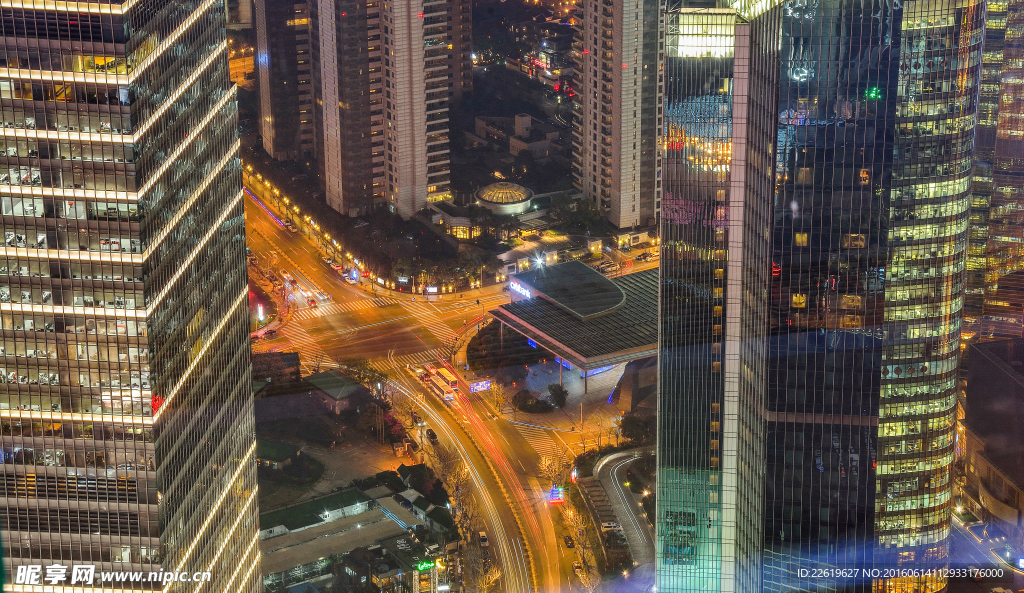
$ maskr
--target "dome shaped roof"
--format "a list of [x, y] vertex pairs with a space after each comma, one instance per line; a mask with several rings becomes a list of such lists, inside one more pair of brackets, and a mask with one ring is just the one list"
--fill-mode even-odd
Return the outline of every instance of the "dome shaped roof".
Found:
[[514, 204], [523, 202], [532, 198], [534, 192], [517, 184], [509, 182], [498, 182], [484, 187], [477, 191], [476, 195], [478, 199], [488, 202], [498, 204]]

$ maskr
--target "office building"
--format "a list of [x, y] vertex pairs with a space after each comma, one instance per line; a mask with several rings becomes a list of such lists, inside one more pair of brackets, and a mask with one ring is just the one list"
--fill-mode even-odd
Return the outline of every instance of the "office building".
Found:
[[[799, 570], [844, 565], [938, 567], [947, 562], [956, 397], [971, 168], [984, 12], [980, 5], [914, 1], [895, 9], [881, 2], [851, 5], [816, 1], [739, 4], [732, 35], [713, 19], [714, 9], [685, 8], [669, 14], [666, 67], [665, 200], [663, 223], [659, 484], [658, 591], [816, 590], [939, 591], [946, 583], [939, 577], [905, 578], [876, 583], [810, 578]], [[708, 567], [720, 569], [720, 581], [706, 576]]]
[[578, 8], [579, 60], [575, 75], [577, 109], [574, 120], [576, 149], [573, 175], [575, 184], [586, 200], [591, 201], [616, 228], [655, 227], [661, 204], [660, 156], [656, 142], [663, 119], [660, 111], [662, 83], [659, 67], [662, 61], [663, 3], [658, 0], [582, 0]]
[[309, 3], [290, 0], [256, 0], [257, 74], [260, 106], [259, 128], [264, 150], [276, 160], [300, 160], [313, 158], [314, 153], [313, 77], [310, 44]]
[[1024, 114], [1024, 48], [1019, 32], [1024, 25], [1024, 1], [1012, 0], [1008, 2], [995, 2], [987, 5], [985, 35], [976, 137], [976, 156], [972, 184], [971, 208], [968, 250], [968, 282], [967, 311], [972, 317], [998, 315], [1004, 303], [995, 295], [1004, 276], [1024, 269], [1024, 251], [1020, 246], [1024, 233], [1024, 220], [1019, 211], [1024, 202]]
[[385, 205], [385, 187], [384, 42], [381, 1], [359, 2], [352, 0], [311, 0], [311, 18], [315, 138], [318, 172], [328, 206], [348, 216], [360, 216]]
[[[223, 5], [213, 2], [140, 3], [106, 4], [39, 3], [6, 9], [0, 102], [6, 146], [0, 178], [0, 221], [5, 239], [0, 295], [3, 342], [0, 393], [0, 445], [2, 449], [0, 516], [5, 592], [40, 591], [42, 585], [79, 590], [161, 589], [174, 592], [195, 591], [195, 583], [99, 582], [102, 571], [210, 572], [204, 590], [256, 592], [259, 585], [257, 512], [249, 348], [244, 224], [235, 90], [230, 81]], [[42, 582], [53, 565], [66, 567], [59, 579]], [[84, 582], [75, 567], [95, 567], [95, 576]]]

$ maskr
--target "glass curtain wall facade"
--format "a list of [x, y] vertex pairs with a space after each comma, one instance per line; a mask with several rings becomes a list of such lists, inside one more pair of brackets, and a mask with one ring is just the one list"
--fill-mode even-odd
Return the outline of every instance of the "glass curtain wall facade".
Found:
[[[73, 583], [85, 590], [256, 591], [259, 582], [254, 441], [250, 377], [244, 225], [235, 90], [229, 79], [224, 6], [211, 0], [166, 2], [6, 4], [0, 11], [0, 109], [5, 150], [0, 156], [0, 221], [5, 239], [0, 267], [0, 315], [3, 337], [0, 388], [0, 479], [5, 591], [39, 591], [39, 584], [12, 584], [20, 566], [66, 566], [64, 579], [40, 584], [70, 587], [74, 566], [96, 566], [93, 581]], [[100, 582], [100, 571], [211, 571], [212, 580], [198, 587], [195, 583]]]
[[773, 193], [774, 93], [762, 90], [774, 88], [774, 50], [778, 42], [777, 11], [748, 21], [732, 9], [679, 8], [668, 11], [665, 64], [665, 133], [662, 144], [665, 189], [661, 225], [661, 326], [659, 350], [657, 587], [659, 591], [759, 591], [760, 581], [761, 514], [764, 464], [763, 423], [767, 305], [764, 290], [768, 282], [768, 207]]
[[[734, 145], [731, 176], [750, 175], [756, 158], [773, 158], [774, 187], [767, 200], [750, 188], [742, 199], [746, 232], [769, 237], [765, 254], [749, 244], [738, 254], [729, 249], [725, 269], [765, 269], [767, 284], [750, 286], [739, 301], [757, 311], [766, 302], [763, 374], [741, 355], [748, 339], [758, 342], [759, 328], [743, 326], [737, 357], [740, 373], [763, 388], [759, 441], [763, 444], [761, 588], [765, 590], [819, 590], [936, 591], [946, 584], [938, 579], [859, 583], [800, 578], [801, 568], [877, 565], [941, 566], [948, 556], [950, 476], [970, 186], [984, 10], [973, 0], [932, 0], [847, 2], [840, 0], [790, 0], [774, 6], [761, 2], [736, 7], [757, 32], [760, 19], [771, 19], [781, 36], [767, 52], [772, 55], [775, 80], [767, 109], [774, 126], [771, 149], [749, 154], [746, 173], [739, 172]], [[671, 376], [668, 333], [693, 334], [684, 324], [663, 318], [661, 406], [691, 406], [694, 410], [678, 412], [696, 427], [705, 421], [699, 400], [720, 389], [712, 381], [705, 390]], [[713, 439], [660, 435], [662, 484], [670, 482], [673, 446], [695, 459], [714, 451]], [[666, 198], [662, 268], [662, 315], [671, 315], [673, 231]], [[670, 500], [659, 483], [660, 514], [687, 504]], [[743, 386], [725, 383], [724, 397], [744, 400]], [[760, 262], [733, 262], [734, 256], [755, 253]], [[659, 590], [686, 590], [669, 586], [659, 565]], [[683, 189], [694, 197], [713, 183]], [[662, 430], [672, 430], [671, 415], [662, 419]], [[666, 137], [672, 141], [672, 118], [667, 116]], [[700, 487], [682, 486], [701, 498]], [[729, 302], [723, 306], [728, 331]], [[748, 123], [763, 117], [751, 111]]]
[[976, 135], [977, 151], [972, 186], [971, 223], [971, 239], [968, 263], [969, 270], [970, 314], [983, 313], [986, 318], [979, 328], [984, 334], [1021, 335], [1020, 312], [998, 294], [1001, 278], [1024, 269], [1024, 251], [1019, 244], [1024, 238], [1024, 218], [1019, 211], [1024, 204], [1024, 35], [1024, 0], [1002, 0], [987, 2], [987, 8], [978, 125]]

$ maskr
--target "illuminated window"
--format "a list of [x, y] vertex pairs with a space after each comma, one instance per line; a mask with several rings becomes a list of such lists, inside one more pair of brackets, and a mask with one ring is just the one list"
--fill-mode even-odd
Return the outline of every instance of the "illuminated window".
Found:
[[862, 168], [859, 172], [859, 185], [869, 185], [871, 181], [870, 169]]
[[710, 467], [713, 468], [718, 468], [719, 466], [719, 458], [716, 456], [710, 458]]
[[806, 308], [807, 295], [802, 293], [794, 293], [791, 298], [792, 308]]
[[840, 323], [840, 327], [843, 329], [854, 329], [862, 327], [862, 317], [858, 315], [846, 315], [841, 318]]
[[724, 260], [725, 258], [725, 251], [720, 249], [719, 250], [715, 250], [714, 254], [714, 258], [717, 260]]
[[727, 191], [723, 189], [721, 189], [716, 191], [716, 201], [722, 202], [726, 201], [727, 195]]
[[801, 247], [807, 247], [809, 240], [809, 234], [805, 232], [799, 233], [794, 233], [794, 246]]
[[713, 403], [711, 406], [711, 412], [715, 414], [720, 413], [720, 404], [718, 403]]
[[796, 183], [802, 185], [807, 185], [813, 183], [813, 169], [808, 167], [802, 167], [797, 170]]
[[713, 294], [714, 298], [722, 298], [723, 296], [723, 288], [719, 287], [717, 287], [713, 289]]
[[711, 424], [711, 431], [714, 432], [719, 432], [720, 430], [720, 422], [718, 421], [713, 421], [709, 424]]
[[845, 309], [862, 309], [862, 295], [841, 295], [840, 308]]
[[714, 273], [714, 277], [716, 280], [720, 280], [724, 279], [724, 269], [716, 269]]
[[713, 328], [713, 335], [721, 335], [722, 333], [722, 326], [720, 325], [714, 325]]
[[719, 440], [717, 439], [712, 439], [710, 442], [710, 449], [714, 451], [719, 449]]
[[721, 317], [723, 314], [723, 307], [719, 306], [715, 306], [713, 310], [713, 315], [716, 317]]
[[716, 342], [712, 344], [712, 353], [715, 354], [720, 354], [721, 352], [721, 344], [720, 342]]
[[300, 18], [296, 19], [287, 20], [287, 26], [293, 26], [308, 25], [308, 18]]
[[712, 372], [718, 373], [721, 372], [721, 362], [713, 362], [712, 365]]
[[845, 234], [841, 243], [843, 248], [864, 248], [866, 245], [866, 236], [863, 234]]

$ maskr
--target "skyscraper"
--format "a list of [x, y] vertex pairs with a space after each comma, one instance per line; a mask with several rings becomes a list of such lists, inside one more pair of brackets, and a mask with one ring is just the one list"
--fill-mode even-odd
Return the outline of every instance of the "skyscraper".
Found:
[[[972, 182], [970, 240], [968, 247], [968, 310], [970, 314], [1003, 317], [1005, 305], [997, 294], [1002, 277], [1024, 269], [1024, 252], [1019, 245], [1024, 237], [1024, 221], [1019, 210], [1024, 204], [1024, 89], [1024, 45], [1020, 32], [1024, 24], [1024, 1], [1013, 0], [987, 3], [985, 37], [976, 139], [977, 151]], [[989, 324], [984, 324], [983, 331], [988, 331]]]
[[[452, 18], [461, 18], [461, 13], [452, 10], [466, 4], [461, 0], [419, 0], [408, 2], [384, 1], [385, 88], [384, 93], [386, 129], [386, 197], [392, 209], [404, 218], [408, 218], [426, 206], [427, 201], [439, 201], [451, 197], [450, 187], [449, 121], [450, 93], [457, 81], [462, 82], [461, 72], [465, 65], [461, 41], [457, 50]], [[459, 76], [453, 80], [453, 72], [460, 72]]]
[[575, 145], [573, 180], [583, 196], [601, 210], [607, 220], [617, 228], [654, 227], [661, 205], [660, 156], [657, 145], [658, 131], [662, 125], [661, 102], [662, 80], [660, 71], [663, 27], [663, 3], [659, 0], [582, 0], [578, 6], [580, 47], [577, 71], [577, 110], [574, 123]]
[[328, 205], [343, 214], [358, 216], [385, 205], [384, 41], [382, 33], [382, 1], [311, 0], [311, 20], [314, 111], [317, 162]]
[[[873, 584], [806, 578], [800, 568], [877, 565], [941, 566], [947, 560], [950, 523], [950, 485], [970, 179], [984, 11], [979, 4], [918, 0], [903, 3], [791, 0], [779, 4], [756, 2], [733, 7], [749, 27], [750, 67], [740, 67], [740, 26], [731, 44], [723, 31], [707, 37], [689, 59], [666, 60], [666, 194], [662, 235], [662, 374], [660, 390], [659, 524], [671, 526], [659, 535], [658, 591], [707, 589], [717, 584], [699, 577], [702, 566], [725, 566], [720, 590], [865, 589]], [[939, 577], [875, 582], [878, 591], [940, 590], [945, 584]], [[758, 497], [755, 528], [736, 518], [754, 492]], [[741, 112], [737, 104], [742, 78], [753, 91]], [[675, 36], [684, 37], [689, 16], [683, 8]], [[722, 24], [704, 20], [702, 31]], [[734, 47], [732, 63], [721, 48]], [[764, 193], [765, 174], [773, 187]]]
[[[0, 295], [4, 359], [0, 392], [0, 442], [2, 452], [4, 591], [36, 591], [39, 586], [12, 583], [20, 566], [95, 565], [97, 590], [100, 570], [212, 572], [199, 591], [256, 591], [259, 580], [254, 442], [249, 363], [247, 290], [236, 98], [229, 77], [224, 8], [219, 2], [184, 1], [168, 3], [33, 3], [4, 8], [0, 98], [6, 147], [0, 181], [0, 222], [5, 238]], [[163, 588], [165, 583], [105, 582], [102, 590]], [[172, 583], [167, 591], [196, 591], [196, 583]], [[70, 586], [71, 570], [63, 581], [47, 583]]]
[[290, 0], [256, 0], [255, 7], [257, 57], [256, 62], [260, 109], [259, 130], [265, 152], [277, 160], [299, 160], [312, 158], [315, 152], [314, 135], [313, 78], [310, 42], [309, 3]]

